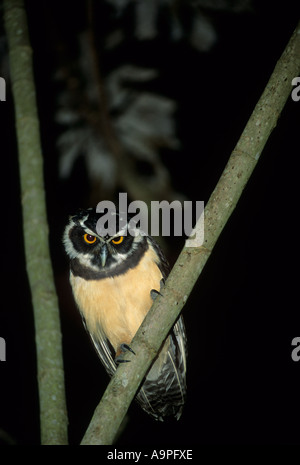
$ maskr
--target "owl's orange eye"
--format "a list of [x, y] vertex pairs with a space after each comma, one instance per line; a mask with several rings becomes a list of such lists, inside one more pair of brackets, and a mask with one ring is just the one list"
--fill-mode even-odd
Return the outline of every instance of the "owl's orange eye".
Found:
[[97, 238], [95, 236], [88, 234], [84, 234], [84, 236], [83, 236], [86, 243], [90, 245], [94, 243], [95, 243]]
[[118, 245], [122, 243], [124, 239], [124, 236], [120, 236], [114, 239], [112, 239], [112, 243]]

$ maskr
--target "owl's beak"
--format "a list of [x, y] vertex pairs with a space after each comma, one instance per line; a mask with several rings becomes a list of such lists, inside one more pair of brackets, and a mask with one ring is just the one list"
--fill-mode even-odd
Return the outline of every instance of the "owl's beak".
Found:
[[103, 267], [105, 266], [108, 254], [108, 251], [107, 246], [108, 245], [104, 244], [101, 249], [100, 254], [102, 268]]

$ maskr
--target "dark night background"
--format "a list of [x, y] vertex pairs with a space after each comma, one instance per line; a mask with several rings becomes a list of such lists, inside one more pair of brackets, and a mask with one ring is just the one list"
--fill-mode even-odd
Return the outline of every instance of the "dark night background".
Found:
[[[290, 98], [233, 215], [223, 232], [184, 310], [188, 339], [188, 398], [181, 421], [168, 425], [155, 422], [133, 403], [129, 411], [129, 421], [117, 445], [145, 445], [194, 446], [204, 444], [300, 444], [299, 403], [300, 363], [293, 362], [291, 340], [299, 335], [298, 272], [299, 254], [298, 248], [299, 150], [300, 104]], [[130, 38], [113, 58], [159, 69], [158, 90], [177, 101], [176, 131], [182, 147], [177, 151], [161, 153], [161, 159], [171, 174], [174, 188], [192, 200], [207, 201], [248, 119], [297, 23], [299, 15], [292, 2], [256, 2], [248, 10], [238, 13], [217, 10], [209, 13], [217, 34], [217, 41], [210, 51], [200, 53], [183, 40], [173, 44], [163, 32], [153, 41], [142, 43]], [[79, 443], [109, 380], [88, 339], [72, 299], [68, 278], [68, 265], [61, 243], [61, 236], [69, 214], [80, 206], [87, 206], [90, 186], [84, 170], [79, 163], [70, 179], [62, 181], [58, 176], [57, 129], [54, 118], [57, 87], [53, 80], [56, 58], [52, 32], [58, 29], [70, 41], [85, 25], [85, 2], [26, 2], [34, 62], [43, 151], [45, 159], [45, 178], [52, 258], [61, 312], [70, 440], [71, 445]], [[8, 84], [7, 101], [0, 104], [1, 118], [2, 198], [2, 291], [4, 296], [0, 316], [0, 336], [6, 339], [7, 361], [0, 364], [0, 428], [18, 444], [39, 444], [39, 427], [33, 319], [29, 289], [25, 270], [18, 168], [12, 98]], [[173, 265], [184, 242], [171, 239], [167, 257]], [[104, 24], [109, 28], [109, 21], [99, 15], [99, 30]], [[131, 22], [130, 10], [124, 21]]]

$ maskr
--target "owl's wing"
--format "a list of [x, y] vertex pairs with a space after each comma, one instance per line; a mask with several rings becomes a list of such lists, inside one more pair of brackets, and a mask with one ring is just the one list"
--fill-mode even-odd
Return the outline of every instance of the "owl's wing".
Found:
[[[163, 421], [167, 417], [174, 416], [177, 420], [181, 415], [186, 396], [186, 370], [187, 348], [187, 341], [185, 327], [183, 318], [180, 316], [171, 331], [146, 376], [143, 384], [137, 394], [136, 399], [144, 410], [151, 416], [158, 420]], [[147, 236], [156, 252], [160, 260], [158, 265], [163, 277], [160, 290], [163, 294], [163, 286], [168, 276], [170, 271], [168, 262], [162, 250], [156, 241], [151, 236]]]
[[114, 352], [107, 338], [99, 339], [95, 339], [91, 334], [91, 338], [95, 348], [109, 376], [113, 375], [117, 367], [114, 361], [112, 354], [114, 354]]
[[148, 236], [148, 239], [159, 258], [159, 263], [156, 264], [159, 268], [161, 272], [163, 277], [163, 281], [165, 281], [166, 280], [168, 276], [170, 271], [170, 267], [168, 262], [164, 254], [164, 253], [158, 243], [150, 236]]
[[109, 376], [113, 375], [117, 367], [114, 361], [115, 352], [112, 346], [107, 338], [103, 335], [101, 331], [97, 335], [97, 337], [92, 334], [88, 331], [84, 316], [82, 315], [83, 324], [92, 341], [96, 351]]
[[146, 412], [157, 420], [163, 421], [167, 417], [174, 417], [178, 420], [181, 415], [186, 396], [186, 361], [187, 353], [186, 336], [183, 319], [180, 317], [173, 327], [170, 333], [147, 375], [143, 384], [137, 395], [136, 399]]

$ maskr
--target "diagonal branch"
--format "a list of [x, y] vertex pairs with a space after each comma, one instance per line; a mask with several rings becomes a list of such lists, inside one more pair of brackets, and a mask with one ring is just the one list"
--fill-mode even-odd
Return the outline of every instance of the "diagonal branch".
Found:
[[37, 364], [40, 405], [41, 439], [42, 444], [67, 444], [67, 419], [65, 399], [61, 336], [58, 304], [54, 282], [48, 243], [48, 228], [43, 177], [43, 160], [41, 150], [39, 127], [32, 66], [32, 50], [29, 41], [26, 16], [23, 0], [4, 0], [4, 7], [5, 26], [9, 45], [10, 71], [15, 107], [15, 116], [17, 133], [22, 202], [23, 222], [26, 264], [33, 304], [36, 338]]
[[171, 272], [163, 292], [163, 296], [157, 298], [130, 345], [137, 356], [128, 355], [131, 363], [121, 365], [111, 380], [102, 399], [96, 409], [94, 415], [83, 439], [81, 444], [112, 444], [121, 423], [132, 400], [152, 361], [177, 318], [206, 263], [224, 227], [235, 207], [259, 159], [265, 145], [291, 92], [291, 80], [300, 73], [300, 23], [299, 23], [280, 59], [236, 146], [231, 155], [218, 183], [209, 200], [205, 209], [204, 235], [205, 239], [204, 243], [201, 247], [193, 248], [185, 246]]

